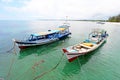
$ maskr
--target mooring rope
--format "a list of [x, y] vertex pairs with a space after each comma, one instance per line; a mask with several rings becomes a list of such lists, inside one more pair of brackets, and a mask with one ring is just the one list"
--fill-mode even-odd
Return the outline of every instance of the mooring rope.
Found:
[[14, 46], [8, 50], [2, 51], [0, 52], [3, 53], [11, 53], [11, 52], [15, 47]]
[[[79, 57], [76, 58], [78, 59], [78, 64], [79, 64], [79, 66], [81, 67], [80, 69], [81, 69], [81, 72], [84, 73], [83, 69], [82, 69], [82, 64], [80, 63]], [[83, 56], [84, 57], [84, 55]], [[85, 59], [85, 58], [84, 59]], [[85, 77], [86, 78], [86, 77]], [[86, 80], [87, 80], [87, 79]]]
[[33, 80], [35, 80], [42, 77], [43, 76], [56, 69], [61, 62], [63, 58], [64, 54], [62, 54], [61, 58], [57, 64], [52, 68], [49, 70], [45, 72], [44, 72], [41, 74], [35, 77]]
[[[42, 77], [43, 76], [57, 68], [57, 67], [60, 63], [62, 61], [64, 54], [62, 54], [61, 59], [59, 61], [54, 67], [47, 71], [42, 73], [42, 74], [39, 75], [32, 79], [35, 80]], [[19, 80], [21, 76], [23, 76], [26, 72], [26, 74], [31, 70], [29, 69], [33, 69], [34, 70], [33, 73], [35, 74], [36, 71], [35, 71], [35, 67], [44, 62], [43, 60], [41, 61], [37, 63], [36, 63], [26, 71], [14, 80]]]
[[77, 58], [79, 66], [80, 68], [81, 66], [81, 64], [78, 56]]
[[[8, 80], [9, 77], [11, 73], [11, 70], [15, 60], [15, 57], [13, 56], [11, 61], [10, 68], [9, 69], [6, 77], [7, 79]], [[14, 49], [14, 52], [12, 53], [16, 54], [15, 46], [15, 42], [13, 48], [8, 51], [10, 51]]]
[[12, 58], [12, 59], [9, 70], [8, 71], [6, 78], [8, 78], [5, 80], [10, 80], [8, 79], [11, 73], [11, 71], [13, 64], [15, 60], [15, 58]]
[[20, 79], [21, 77], [22, 76], [26, 76], [23, 74], [27, 74], [31, 69], [33, 69], [33, 73], [35, 73], [35, 67], [38, 66], [40, 66], [38, 65], [44, 62], [45, 61], [41, 60], [40, 61], [35, 63], [32, 67], [28, 68], [28, 70], [27, 70], [22, 74], [18, 76], [15, 80], [22, 80]]
[[[15, 41], [13, 46], [10, 50], [4, 51], [7, 53], [11, 52], [13, 49], [15, 52], [16, 43], [15, 45]], [[15, 53], [16, 55], [16, 52]]]

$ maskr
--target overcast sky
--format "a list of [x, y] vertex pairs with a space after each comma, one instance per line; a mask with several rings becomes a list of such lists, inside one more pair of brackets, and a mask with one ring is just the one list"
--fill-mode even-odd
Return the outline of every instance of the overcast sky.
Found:
[[6, 19], [11, 20], [16, 19], [20, 20], [19, 19], [25, 20], [24, 19], [32, 20], [33, 19], [65, 19], [66, 16], [68, 16], [68, 19], [108, 19], [108, 17], [119, 14], [120, 12], [120, 0], [0, 0], [0, 20], [4, 20]]

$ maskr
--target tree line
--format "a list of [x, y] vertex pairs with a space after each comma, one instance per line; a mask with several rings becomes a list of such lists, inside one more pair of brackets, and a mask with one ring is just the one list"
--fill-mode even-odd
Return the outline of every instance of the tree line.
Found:
[[120, 22], [120, 13], [119, 15], [110, 17], [108, 20], [110, 22]]

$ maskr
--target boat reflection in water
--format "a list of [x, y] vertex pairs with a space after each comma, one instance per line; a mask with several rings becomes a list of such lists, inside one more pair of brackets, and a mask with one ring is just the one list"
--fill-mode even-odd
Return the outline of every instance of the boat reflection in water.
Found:
[[62, 45], [62, 43], [64, 43], [69, 40], [70, 37], [65, 37], [67, 38], [64, 38], [60, 40], [53, 43], [51, 43], [39, 46], [34, 46], [24, 49], [20, 50], [19, 55], [19, 59], [21, 59], [29, 55], [32, 55], [33, 54], [37, 56], [48, 54], [49, 52], [50, 51], [57, 47], [58, 46]]
[[[104, 42], [100, 47], [93, 51], [89, 54], [80, 56], [81, 57], [76, 57], [78, 58], [74, 61], [70, 63], [69, 63], [67, 60], [62, 72], [64, 72], [64, 73], [69, 75], [67, 76], [72, 76], [74, 74], [80, 73], [82, 70], [82, 66], [86, 64], [88, 63], [86, 62], [89, 62], [93, 55], [94, 56], [101, 54], [98, 52], [100, 51], [102, 46], [105, 46], [103, 45], [107, 42]], [[94, 59], [98, 59], [96, 58], [95, 58]], [[94, 61], [95, 61], [96, 60], [94, 60]]]

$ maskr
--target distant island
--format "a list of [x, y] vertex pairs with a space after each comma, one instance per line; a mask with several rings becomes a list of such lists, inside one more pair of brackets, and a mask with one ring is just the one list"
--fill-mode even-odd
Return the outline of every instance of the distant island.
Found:
[[94, 20], [90, 19], [92, 20], [88, 19], [38, 19], [36, 20], [47, 21], [88, 21], [97, 22], [95, 21], [100, 22], [120, 22], [120, 14], [116, 16], [112, 16], [107, 19], [109, 20]]
[[88, 19], [89, 20], [85, 19], [66, 19], [68, 20], [64, 19], [38, 19], [36, 20], [45, 21], [88, 21], [97, 22], [95, 21], [105, 22], [107, 20], [94, 20], [90, 19], [92, 20]]
[[119, 15], [110, 17], [108, 20], [108, 22], [120, 22], [120, 13]]

